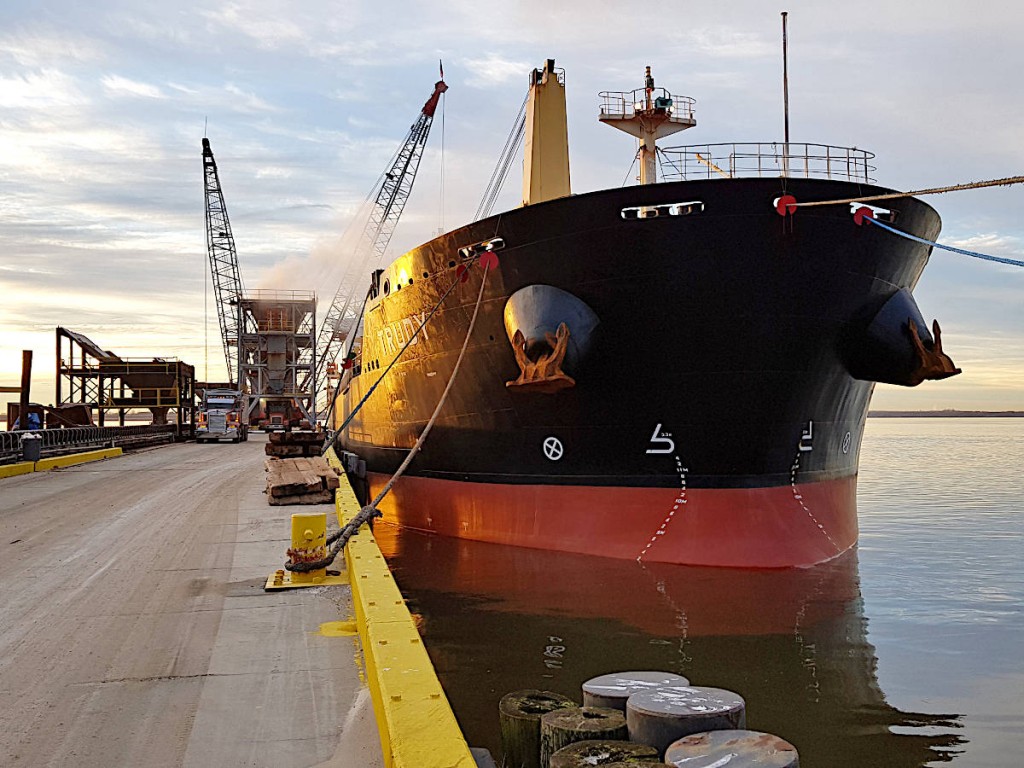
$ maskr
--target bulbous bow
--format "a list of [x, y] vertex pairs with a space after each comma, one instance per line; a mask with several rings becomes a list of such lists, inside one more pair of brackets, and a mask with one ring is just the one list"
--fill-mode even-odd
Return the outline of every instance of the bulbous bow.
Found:
[[868, 319], [854, 322], [843, 337], [842, 355], [850, 374], [858, 379], [911, 387], [916, 386], [925, 380], [939, 380], [962, 372], [942, 350], [941, 331], [938, 321], [933, 321], [931, 334], [910, 290], [900, 289], [891, 295], [877, 311], [864, 313]]

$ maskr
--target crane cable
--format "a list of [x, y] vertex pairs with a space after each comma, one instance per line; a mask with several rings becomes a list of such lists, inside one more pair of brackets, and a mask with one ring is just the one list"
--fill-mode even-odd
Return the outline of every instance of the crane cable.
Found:
[[[308, 572], [328, 567], [334, 560], [350, 539], [364, 523], [382, 515], [376, 507], [392, 489], [397, 480], [402, 476], [425, 442], [447, 400], [458, 374], [475, 327], [483, 297], [489, 271], [498, 259], [492, 255], [489, 259], [480, 259], [480, 263], [484, 271], [475, 305], [463, 343], [448, 381], [431, 416], [416, 442], [398, 468], [384, 487], [370, 503], [362, 508], [344, 527], [328, 536], [325, 542], [331, 547], [325, 558], [315, 562], [286, 563], [285, 568], [293, 572]], [[446, 293], [445, 297], [461, 280], [461, 276]]]
[[488, 183], [483, 196], [474, 216], [474, 222], [490, 215], [497, 198], [503, 187], [514, 158], [517, 154], [525, 135], [526, 112], [529, 96], [528, 92], [524, 99], [506, 140], [498, 161]]
[[633, 157], [631, 164], [627, 170], [620, 187], [624, 187], [625, 186], [631, 172], [636, 164], [639, 157], [640, 151], [639, 146], [636, 152]]

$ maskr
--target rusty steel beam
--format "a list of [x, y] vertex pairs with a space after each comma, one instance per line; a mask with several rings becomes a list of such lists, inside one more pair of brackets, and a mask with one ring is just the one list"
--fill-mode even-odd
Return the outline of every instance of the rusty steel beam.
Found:
[[33, 354], [32, 350], [23, 350], [22, 357], [21, 391], [20, 396], [19, 411], [20, 429], [28, 429], [28, 410], [30, 399], [31, 371]]

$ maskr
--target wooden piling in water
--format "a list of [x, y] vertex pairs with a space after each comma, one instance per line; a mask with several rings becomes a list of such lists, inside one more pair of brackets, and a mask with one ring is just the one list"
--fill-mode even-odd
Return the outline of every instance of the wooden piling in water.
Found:
[[745, 728], [745, 702], [740, 695], [724, 689], [696, 686], [668, 686], [638, 693], [630, 697], [627, 703], [626, 715], [630, 740], [656, 747], [661, 755], [669, 745], [687, 735], [717, 730]]
[[615, 709], [596, 707], [577, 707], [572, 709], [564, 709], [556, 710], [542, 716], [540, 726], [540, 768], [550, 768], [551, 756], [564, 747], [576, 742], [588, 740], [610, 740], [623, 741], [627, 739], [627, 730], [626, 719], [623, 713]]
[[671, 744], [665, 752], [665, 763], [676, 768], [710, 768], [723, 765], [727, 759], [729, 768], [798, 768], [799, 760], [796, 748], [788, 742], [774, 735], [749, 730], [717, 730], [687, 736]]
[[504, 754], [503, 765], [509, 768], [540, 768], [540, 722], [542, 715], [560, 709], [578, 707], [577, 703], [570, 698], [554, 692], [529, 689], [506, 694], [499, 702], [499, 714], [502, 748]]
[[632, 694], [665, 686], [689, 686], [689, 680], [681, 675], [662, 671], [627, 671], [607, 674], [592, 678], [582, 684], [583, 706], [606, 707], [613, 708], [625, 712], [627, 700]]

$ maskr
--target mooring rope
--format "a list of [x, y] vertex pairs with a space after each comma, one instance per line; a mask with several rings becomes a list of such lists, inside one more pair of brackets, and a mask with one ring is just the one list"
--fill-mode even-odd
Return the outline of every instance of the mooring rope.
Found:
[[791, 203], [789, 207], [808, 207], [858, 203], [912, 197], [930, 194], [939, 194], [948, 192], [982, 188], [998, 186], [1007, 186], [1024, 182], [1024, 176], [1015, 176], [1005, 178], [975, 182], [970, 182], [962, 184], [911, 191], [823, 201], [797, 202]]
[[984, 254], [977, 252], [958, 248], [922, 238], [897, 229], [870, 216], [864, 216], [863, 219], [885, 230], [897, 235], [916, 242], [967, 256], [1020, 267], [1024, 267], [1024, 261]]
[[[365, 506], [341, 529], [329, 535], [326, 540], [330, 548], [325, 558], [315, 562], [286, 563], [285, 568], [293, 572], [308, 572], [328, 567], [360, 527], [374, 518], [382, 516], [376, 507], [390, 491], [421, 449], [427, 437], [434, 425], [448, 397], [460, 369], [477, 320], [490, 268], [496, 263], [497, 257], [488, 253], [489, 258], [479, 258], [479, 262], [484, 271], [474, 309], [465, 338], [446, 386], [426, 426], [400, 466], [370, 504]], [[455, 286], [461, 282], [461, 274], [445, 294], [446, 297]]]
[[479, 309], [481, 305], [489, 271], [493, 260], [481, 261], [481, 265], [484, 271], [476, 303], [465, 338], [451, 375], [434, 411], [419, 438], [403, 462], [389, 481], [369, 506], [375, 508], [393, 487], [395, 483], [403, 474], [415, 456], [420, 450], [438, 417], [441, 410], [447, 399], [459, 371], [477, 320]]

